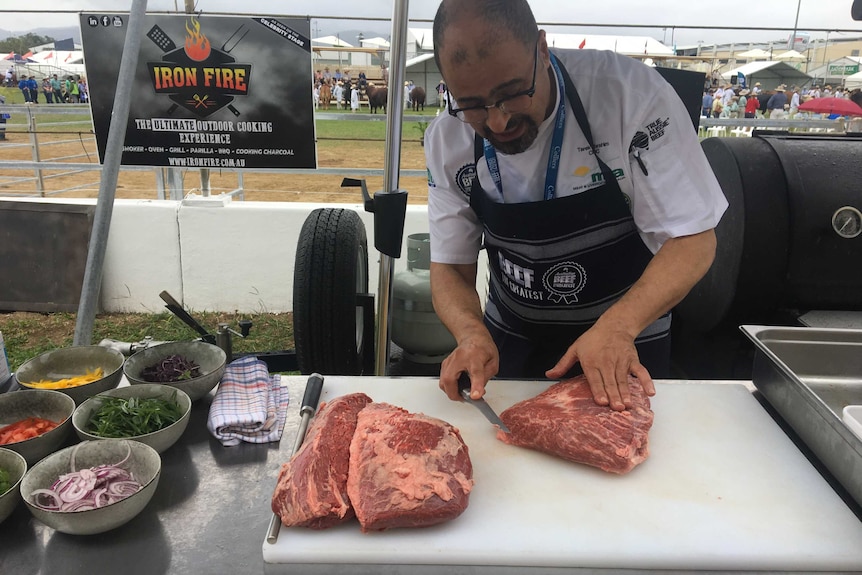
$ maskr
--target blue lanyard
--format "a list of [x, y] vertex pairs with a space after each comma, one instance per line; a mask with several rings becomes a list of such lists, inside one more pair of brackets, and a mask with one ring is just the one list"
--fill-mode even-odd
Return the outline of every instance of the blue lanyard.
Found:
[[[555, 72], [559, 90], [559, 100], [551, 146], [549, 153], [544, 192], [544, 200], [550, 200], [556, 198], [556, 183], [558, 174], [565, 123], [565, 90], [559, 65], [555, 56], [550, 53], [550, 60]], [[483, 144], [484, 155], [493, 181], [501, 197], [503, 196], [502, 182], [496, 152], [493, 145], [485, 138]]]

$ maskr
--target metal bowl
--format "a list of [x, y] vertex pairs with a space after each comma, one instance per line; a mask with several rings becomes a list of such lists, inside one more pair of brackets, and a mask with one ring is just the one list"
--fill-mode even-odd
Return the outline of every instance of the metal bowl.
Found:
[[23, 387], [30, 389], [38, 389], [29, 384], [43, 380], [58, 380], [82, 375], [101, 367], [105, 375], [100, 379], [80, 386], [56, 390], [71, 397], [78, 406], [87, 399], [104, 391], [117, 387], [122, 376], [122, 369], [125, 359], [122, 353], [114, 349], [100, 346], [75, 346], [48, 351], [24, 363], [15, 374], [17, 382]]
[[179, 355], [197, 364], [202, 375], [191, 379], [161, 384], [177, 388], [187, 393], [191, 400], [195, 401], [205, 396], [219, 383], [226, 369], [226, 354], [222, 349], [215, 345], [199, 341], [182, 341], [165, 343], [150, 347], [136, 353], [127, 359], [123, 369], [125, 375], [131, 385], [150, 384], [154, 383], [142, 379], [141, 374], [143, 370], [156, 364], [168, 357], [174, 355]]
[[[140, 442], [120, 439], [107, 439], [98, 441], [88, 441], [69, 447], [50, 455], [31, 468], [25, 475], [20, 487], [22, 497], [33, 516], [40, 521], [60, 532], [77, 535], [97, 534], [116, 528], [130, 521], [142, 511], [153, 497], [160, 478], [161, 458], [153, 448]], [[36, 505], [32, 493], [38, 489], [49, 489], [59, 476], [72, 471], [72, 457], [74, 453], [75, 470], [107, 464], [116, 464], [129, 457], [121, 466], [128, 470], [141, 485], [141, 489], [127, 498], [96, 509], [66, 512], [46, 510]]]
[[71, 419], [75, 408], [75, 402], [71, 397], [58, 391], [38, 389], [26, 389], [0, 395], [0, 427], [6, 426], [30, 417], [38, 417], [50, 420], [59, 424], [56, 428], [31, 439], [3, 445], [2, 447], [16, 452], [23, 456], [28, 465], [32, 465], [44, 457], [60, 448], [66, 440], [72, 427]]
[[170, 425], [154, 432], [142, 435], [129, 436], [124, 438], [145, 443], [160, 453], [172, 446], [182, 435], [187, 428], [190, 416], [192, 402], [188, 395], [182, 390], [158, 384], [140, 385], [120, 387], [102, 393], [95, 397], [89, 399], [76, 408], [72, 418], [72, 424], [78, 436], [82, 441], [93, 440], [103, 440], [107, 438], [89, 432], [89, 422], [94, 413], [98, 411], [104, 402], [103, 396], [116, 397], [126, 399], [136, 398], [143, 399], [157, 398], [162, 399], [170, 399], [173, 394], [180, 407], [182, 415], [177, 421]]
[[12, 485], [10, 489], [4, 493], [0, 493], [0, 524], [13, 512], [19, 501], [20, 487], [21, 482], [27, 470], [27, 464], [24, 458], [16, 452], [8, 449], [0, 448], [0, 469], [5, 470], [9, 475], [9, 479]]

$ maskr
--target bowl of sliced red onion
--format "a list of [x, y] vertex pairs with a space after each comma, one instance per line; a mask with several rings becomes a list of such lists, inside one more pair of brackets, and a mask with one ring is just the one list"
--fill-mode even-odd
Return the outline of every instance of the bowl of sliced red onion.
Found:
[[176, 341], [149, 347], [134, 354], [127, 359], [123, 368], [124, 375], [131, 385], [154, 383], [175, 387], [183, 391], [194, 401], [206, 396], [220, 381], [226, 369], [227, 360], [225, 352], [218, 346], [201, 341]]
[[78, 535], [98, 534], [119, 527], [136, 517], [150, 501], [158, 485], [161, 469], [161, 458], [153, 448], [140, 442], [121, 439], [107, 439], [96, 441], [86, 441], [47, 456], [26, 473], [20, 487], [21, 495], [33, 517], [60, 532]]

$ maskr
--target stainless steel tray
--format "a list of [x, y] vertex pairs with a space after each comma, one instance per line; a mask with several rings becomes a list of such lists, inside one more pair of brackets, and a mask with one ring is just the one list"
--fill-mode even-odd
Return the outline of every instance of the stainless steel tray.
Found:
[[848, 405], [862, 405], [862, 330], [780, 327], [744, 325], [739, 328], [752, 340], [756, 347], [752, 379], [756, 387], [853, 498], [857, 504], [862, 505], [862, 441], [842, 422], [842, 409]]

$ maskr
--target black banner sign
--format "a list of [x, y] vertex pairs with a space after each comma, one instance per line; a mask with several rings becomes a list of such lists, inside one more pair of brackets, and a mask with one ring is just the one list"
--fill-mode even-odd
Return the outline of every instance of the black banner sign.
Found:
[[[123, 165], [145, 165], [171, 167], [245, 168], [316, 168], [313, 105], [311, 97], [312, 70], [308, 20], [281, 21], [271, 18], [249, 18], [180, 14], [146, 16], [146, 37], [141, 46], [135, 77], [122, 161]], [[93, 119], [100, 159], [104, 160], [116, 85], [129, 15], [81, 14], [81, 29]]]

